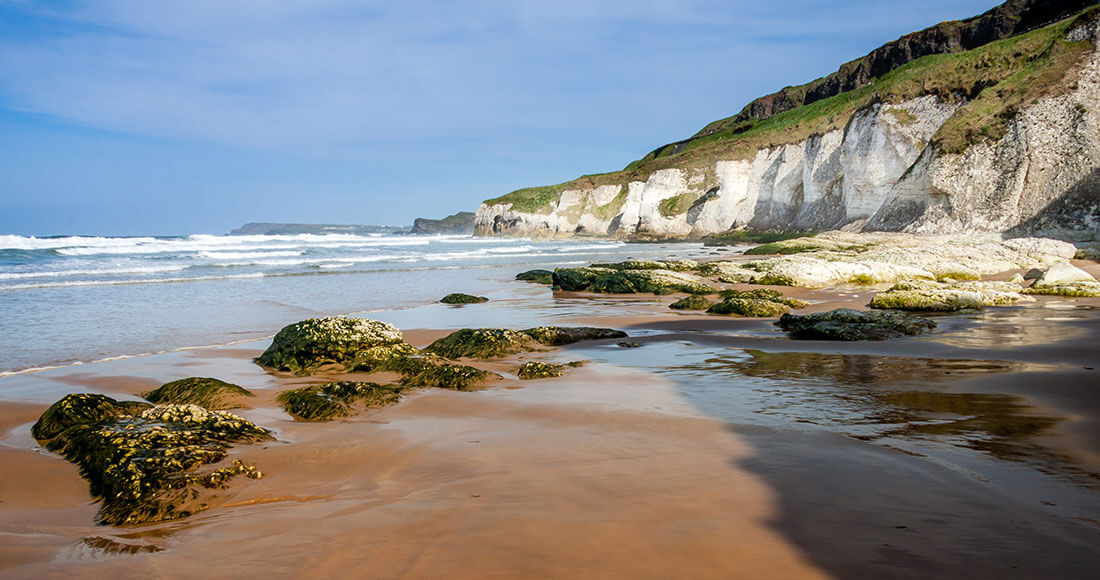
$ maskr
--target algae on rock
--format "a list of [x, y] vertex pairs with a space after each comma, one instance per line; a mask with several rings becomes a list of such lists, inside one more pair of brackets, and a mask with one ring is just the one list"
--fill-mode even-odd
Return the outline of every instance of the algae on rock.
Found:
[[489, 301], [488, 297], [477, 296], [461, 293], [452, 293], [445, 296], [438, 301], [441, 303], [455, 305], [460, 305], [482, 303]]
[[549, 285], [553, 283], [553, 272], [541, 269], [535, 269], [519, 273], [515, 277], [516, 280], [526, 281]]
[[517, 371], [517, 375], [521, 380], [558, 377], [563, 375], [567, 365], [556, 364], [537, 361], [529, 361], [522, 364]]
[[156, 389], [142, 396], [147, 400], [156, 404], [170, 403], [183, 404], [194, 404], [212, 410], [240, 408], [245, 406], [240, 398], [254, 396], [251, 392], [237, 385], [212, 378], [198, 377], [191, 377], [167, 383]]
[[271, 345], [255, 362], [262, 366], [304, 374], [308, 374], [324, 364], [330, 363], [347, 364], [358, 351], [371, 347], [395, 344], [402, 341], [402, 333], [390, 324], [374, 320], [342, 317], [308, 319], [285, 327], [276, 334]]
[[385, 385], [368, 382], [341, 381], [306, 387], [282, 392], [278, 395], [277, 399], [287, 413], [300, 420], [307, 421], [325, 421], [350, 415], [354, 405], [361, 405], [367, 408], [378, 408], [399, 402], [403, 388], [399, 385]]
[[608, 266], [618, 266], [619, 264], [578, 268], [556, 268], [553, 274], [553, 283], [556, 288], [568, 291], [586, 291], [602, 293], [649, 293], [664, 295], [676, 292], [683, 292], [691, 294], [704, 294], [713, 293], [714, 289], [696, 277], [685, 273], [666, 269], [628, 269]]
[[669, 309], [686, 310], [706, 310], [717, 304], [703, 295], [690, 295], [670, 304]]
[[211, 411], [198, 406], [169, 404], [152, 407], [143, 403], [122, 403], [101, 395], [68, 395], [45, 412], [31, 431], [41, 444], [79, 466], [82, 476], [89, 481], [91, 494], [100, 499], [99, 522], [111, 525], [132, 525], [180, 518], [208, 508], [211, 497], [208, 489], [224, 488], [230, 479], [241, 474], [251, 478], [263, 477], [254, 467], [238, 462], [230, 466], [202, 472], [201, 467], [224, 460], [232, 443], [249, 443], [272, 439], [270, 432], [226, 411]]
[[573, 327], [541, 326], [520, 331], [544, 345], [549, 346], [560, 346], [586, 340], [598, 340], [612, 338], [624, 338], [628, 336], [625, 332], [613, 329], [593, 327]]
[[987, 306], [1009, 305], [1022, 301], [1034, 301], [1020, 293], [1021, 289], [1018, 284], [1011, 282], [985, 281], [942, 282], [922, 281], [899, 282], [885, 292], [875, 295], [869, 304], [870, 308], [936, 312], [951, 312], [967, 309], [981, 309]]
[[724, 299], [710, 307], [706, 312], [714, 314], [733, 314], [754, 317], [774, 317], [789, 312], [790, 308], [803, 308], [809, 305], [804, 301], [786, 297], [778, 291], [767, 289], [755, 289], [747, 291], [727, 290], [719, 292]]
[[934, 329], [936, 325], [934, 321], [923, 317], [894, 311], [862, 311], [841, 308], [832, 311], [802, 315], [784, 314], [776, 324], [794, 339], [855, 341], [860, 340], [881, 340], [903, 336], [920, 334]]

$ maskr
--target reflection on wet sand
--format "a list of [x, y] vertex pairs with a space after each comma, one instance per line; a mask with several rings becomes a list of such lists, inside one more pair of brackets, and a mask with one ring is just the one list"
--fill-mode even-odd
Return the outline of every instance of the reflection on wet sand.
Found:
[[1001, 394], [945, 391], [949, 384], [964, 378], [1024, 370], [1025, 364], [1016, 362], [918, 358], [790, 352], [772, 353], [756, 350], [737, 350], [727, 355], [708, 358], [700, 363], [672, 369], [705, 374], [722, 373], [765, 380], [753, 382], [753, 390], [766, 392], [765, 404], [753, 412], [780, 416], [786, 420], [822, 426], [862, 440], [894, 445], [899, 440], [934, 442], [981, 451], [999, 459], [1027, 462], [1053, 474], [1100, 478], [1100, 474], [1085, 474], [1067, 457], [1044, 447], [1038, 439], [1066, 418], [1045, 413], [1020, 396]]

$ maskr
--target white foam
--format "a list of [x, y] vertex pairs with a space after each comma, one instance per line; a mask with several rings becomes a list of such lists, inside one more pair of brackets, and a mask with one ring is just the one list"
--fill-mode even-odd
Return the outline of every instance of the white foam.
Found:
[[95, 286], [103, 286], [137, 284], [171, 283], [255, 278], [266, 277], [263, 272], [220, 276], [205, 276], [144, 279], [102, 280], [85, 280], [18, 284], [10, 285], [0, 285], [0, 291], [64, 287]]

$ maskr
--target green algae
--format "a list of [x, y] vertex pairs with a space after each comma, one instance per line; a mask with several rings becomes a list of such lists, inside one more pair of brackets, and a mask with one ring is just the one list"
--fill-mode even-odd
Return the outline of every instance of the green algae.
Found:
[[669, 305], [669, 309], [686, 310], [706, 310], [715, 305], [715, 302], [701, 295], [690, 295]]
[[452, 293], [445, 296], [438, 301], [441, 303], [455, 305], [460, 305], [482, 303], [489, 301], [488, 297], [477, 296], [461, 293]]
[[538, 350], [538, 344], [531, 336], [514, 330], [490, 328], [481, 328], [477, 329], [462, 329], [435, 341], [423, 350], [432, 353], [452, 359], [463, 358], [492, 358], [520, 352]]
[[401, 332], [390, 324], [374, 320], [340, 317], [308, 319], [285, 327], [274, 337], [272, 344], [254, 361], [261, 366], [307, 375], [328, 363], [344, 364], [351, 360], [358, 351], [372, 347], [399, 343], [403, 340]]
[[926, 318], [905, 313], [890, 311], [861, 311], [849, 309], [837, 309], [832, 311], [803, 315], [784, 314], [776, 324], [785, 331], [794, 339], [855, 341], [862, 340], [880, 340], [924, 333], [935, 328], [935, 322]]
[[541, 269], [535, 269], [519, 273], [515, 276], [515, 280], [534, 282], [548, 285], [553, 284], [553, 272]]
[[805, 301], [788, 297], [776, 290], [759, 288], [745, 291], [737, 290], [724, 290], [717, 293], [725, 299], [730, 298], [739, 298], [764, 300], [785, 305], [791, 308], [799, 309], [807, 307], [809, 303]]
[[790, 308], [786, 305], [768, 300], [749, 298], [727, 298], [711, 307], [706, 311], [713, 314], [736, 315], [751, 317], [775, 317], [789, 312]]
[[537, 361], [529, 361], [522, 364], [517, 371], [517, 376], [521, 379], [525, 380], [557, 377], [563, 375], [567, 365], [548, 363]]
[[[104, 410], [118, 409], [123, 404], [101, 395], [69, 395], [46, 411], [32, 430], [39, 442], [79, 466], [81, 475], [88, 480], [91, 494], [101, 500], [98, 521], [111, 525], [130, 525], [177, 519], [207, 509], [211, 498], [207, 490], [224, 488], [237, 474], [259, 479], [263, 475], [252, 466], [236, 461], [232, 466], [209, 470], [199, 468], [225, 459], [232, 443], [249, 443], [272, 439], [270, 432], [226, 411], [211, 411], [195, 405], [170, 404], [153, 407], [143, 404], [129, 406], [129, 413], [107, 414]], [[59, 432], [58, 409], [66, 409], [67, 426]]]
[[354, 372], [367, 372], [386, 371], [401, 372], [404, 367], [408, 365], [408, 357], [417, 357], [422, 354], [420, 350], [406, 343], [398, 343], [396, 344], [384, 345], [368, 348], [358, 351], [347, 365], [348, 370]]
[[628, 336], [625, 332], [613, 329], [593, 327], [573, 327], [541, 326], [520, 331], [542, 344], [548, 346], [561, 346], [587, 340], [597, 340], [613, 338], [624, 338]]
[[278, 395], [277, 400], [286, 412], [298, 420], [307, 421], [327, 421], [339, 417], [346, 417], [351, 414], [354, 406], [377, 408], [397, 403], [400, 399], [403, 388], [399, 385], [389, 385], [367, 382], [341, 381], [306, 387], [282, 392]]
[[401, 380], [402, 385], [408, 387], [431, 387], [458, 390], [468, 390], [473, 387], [500, 376], [494, 373], [465, 365], [450, 363], [426, 364], [417, 371], [405, 374]]
[[155, 404], [171, 403], [182, 404], [194, 404], [212, 410], [238, 408], [245, 406], [238, 400], [242, 397], [254, 397], [252, 393], [242, 387], [213, 378], [191, 377], [167, 383], [156, 389], [144, 395], [145, 399]]
[[1041, 285], [1037, 284], [1024, 290], [1023, 293], [1031, 295], [1048, 295], [1068, 297], [1096, 297], [1100, 296], [1100, 283], [1092, 282], [1067, 282], [1048, 285]]
[[[617, 267], [625, 263], [619, 263], [577, 268], [558, 268], [554, 270], [553, 281], [556, 288], [568, 291], [585, 291], [616, 294], [649, 293], [664, 295], [679, 292], [694, 294], [712, 294], [716, 289], [667, 268], [673, 263], [658, 263], [667, 267], [662, 269], [647, 267], [629, 269]], [[696, 268], [693, 261], [676, 266], [686, 271]], [[631, 265], [645, 266], [648, 264], [639, 262]]]

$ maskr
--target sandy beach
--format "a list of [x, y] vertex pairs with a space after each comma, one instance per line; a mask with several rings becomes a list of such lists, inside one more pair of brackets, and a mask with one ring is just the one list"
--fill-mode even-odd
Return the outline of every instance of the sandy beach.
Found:
[[[1036, 303], [940, 317], [936, 334], [877, 342], [839, 343], [789, 340], [767, 320], [673, 313], [665, 306], [676, 297], [627, 298], [625, 313], [607, 306], [598, 317], [565, 314], [555, 323], [623, 328], [638, 348], [624, 348], [615, 340], [590, 342], [478, 364], [505, 377], [474, 393], [422, 388], [391, 407], [327, 423], [294, 422], [274, 401], [280, 390], [329, 380], [379, 380], [379, 376], [272, 374], [252, 363], [267, 341], [157, 355], [4, 377], [0, 407], [0, 575], [13, 578], [183, 577], [208, 576], [427, 578], [651, 578], [1090, 577], [1100, 556], [1100, 396], [1096, 393], [1100, 300], [1040, 297]], [[258, 395], [251, 408], [234, 412], [276, 432], [276, 441], [235, 447], [230, 456], [254, 464], [266, 475], [221, 490], [212, 509], [181, 520], [127, 528], [94, 525], [97, 507], [76, 467], [39, 447], [29, 428], [47, 406], [68, 392], [94, 392], [127, 399], [184, 376], [212, 376], [244, 386]], [[810, 311], [866, 304], [867, 290], [784, 290], [813, 302]], [[520, 360], [589, 361], [560, 378], [520, 381], [513, 371]], [[450, 331], [425, 325], [404, 328], [407, 342], [419, 348]], [[616, 297], [547, 292], [539, 301], [616, 301]], [[401, 315], [420, 321], [444, 311], [435, 306]]]

